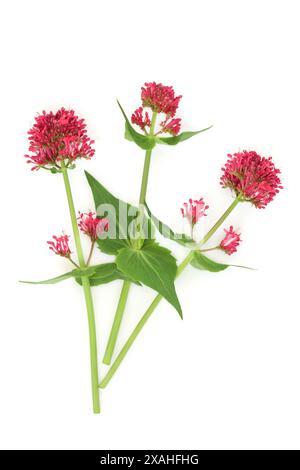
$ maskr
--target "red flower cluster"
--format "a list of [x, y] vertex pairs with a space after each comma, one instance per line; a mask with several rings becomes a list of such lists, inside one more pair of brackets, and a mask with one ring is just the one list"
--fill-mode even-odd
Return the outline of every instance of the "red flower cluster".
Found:
[[147, 125], [149, 128], [151, 124], [151, 121], [148, 112], [145, 112], [145, 116], [143, 116], [143, 107], [140, 107], [136, 109], [136, 111], [132, 114], [131, 121], [132, 123], [138, 125], [143, 131]]
[[96, 213], [91, 212], [85, 213], [79, 213], [78, 221], [78, 225], [81, 231], [90, 237], [93, 242], [97, 239], [100, 234], [108, 230], [108, 220], [104, 218], [102, 219], [96, 216]]
[[69, 245], [69, 241], [70, 237], [64, 234], [59, 237], [53, 235], [54, 242], [52, 241], [48, 241], [46, 242], [50, 245], [49, 249], [53, 251], [56, 254], [63, 257], [70, 258], [71, 252]]
[[220, 244], [220, 248], [224, 251], [229, 255], [230, 255], [237, 251], [237, 247], [238, 247], [240, 242], [241, 242], [240, 234], [238, 232], [234, 231], [233, 226], [230, 226], [229, 230], [225, 229], [224, 230], [226, 234]]
[[171, 135], [178, 135], [179, 131], [180, 133], [181, 123], [181, 119], [179, 118], [173, 118], [169, 120], [167, 119], [160, 124], [161, 126], [161, 132], [173, 134]]
[[67, 164], [79, 158], [89, 159], [94, 155], [95, 151], [92, 147], [93, 141], [87, 135], [86, 126], [84, 119], [80, 119], [75, 114], [73, 110], [67, 110], [62, 108], [55, 113], [51, 112], [47, 113], [44, 111], [35, 118], [35, 123], [28, 133], [29, 137], [29, 152], [34, 153], [31, 155], [25, 155], [28, 163], [33, 164], [32, 171], [41, 167], [59, 167], [58, 163], [62, 160], [66, 160]]
[[189, 199], [189, 202], [183, 204], [183, 208], [181, 208], [181, 212], [183, 217], [187, 218], [193, 227], [196, 223], [197, 223], [202, 216], [208, 215], [204, 212], [210, 207], [204, 203], [203, 197], [198, 200], [195, 200]]
[[150, 82], [152, 83], [145, 83], [145, 85], [142, 89], [141, 96], [143, 107], [148, 107], [152, 109], [152, 111], [159, 113], [163, 113], [170, 117], [174, 117], [176, 113], [180, 100], [182, 97], [181, 95], [176, 97], [172, 86], [165, 86], [160, 83]]
[[274, 164], [271, 157], [268, 158], [262, 157], [254, 151], [245, 151], [228, 155], [228, 160], [223, 169], [222, 167], [223, 174], [221, 177], [221, 182], [222, 187], [232, 189], [237, 195], [241, 195], [243, 199], [252, 203], [258, 208], [265, 208], [268, 203], [272, 201], [274, 197], [282, 188], [279, 176], [280, 170], [275, 168]]
[[177, 135], [180, 132], [181, 122], [180, 118], [173, 119], [176, 113], [180, 100], [183, 96], [177, 96], [176, 98], [173, 87], [165, 86], [160, 83], [150, 82], [152, 83], [145, 83], [141, 90], [142, 107], [140, 107], [131, 115], [131, 122], [139, 126], [143, 131], [147, 127], [151, 127], [151, 120], [147, 111], [145, 112], [145, 116], [143, 116], [143, 108], [149, 108], [154, 112], [159, 113], [163, 113], [166, 115], [165, 119], [160, 124], [160, 129], [158, 133], [169, 133], [173, 135]]

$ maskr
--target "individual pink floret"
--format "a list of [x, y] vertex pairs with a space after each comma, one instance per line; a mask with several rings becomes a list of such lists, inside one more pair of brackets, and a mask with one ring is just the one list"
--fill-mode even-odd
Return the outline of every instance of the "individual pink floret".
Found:
[[200, 218], [207, 215], [205, 212], [209, 207], [209, 206], [205, 204], [203, 198], [198, 199], [200, 200], [195, 200], [189, 199], [189, 202], [183, 204], [183, 208], [181, 208], [181, 212], [183, 217], [188, 219], [192, 226], [193, 226], [198, 222]]

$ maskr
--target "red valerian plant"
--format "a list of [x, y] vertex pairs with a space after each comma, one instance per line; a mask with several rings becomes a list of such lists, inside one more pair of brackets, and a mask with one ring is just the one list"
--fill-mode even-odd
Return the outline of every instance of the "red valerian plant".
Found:
[[[74, 265], [72, 270], [54, 278], [33, 283], [53, 284], [72, 277], [83, 289], [87, 309], [90, 344], [93, 413], [100, 413], [99, 389], [105, 389], [148, 320], [163, 299], [167, 300], [182, 318], [182, 310], [175, 288], [175, 280], [189, 265], [203, 272], [217, 273], [230, 267], [207, 256], [205, 252], [221, 250], [228, 255], [234, 255], [241, 241], [240, 234], [231, 224], [216, 246], [210, 247], [206, 245], [240, 203], [249, 202], [258, 208], [265, 208], [282, 188], [278, 170], [270, 157], [262, 157], [253, 150], [246, 150], [229, 155], [222, 172], [220, 183], [223, 188], [229, 188], [234, 196], [230, 205], [202, 238], [197, 241], [194, 229], [206, 214], [208, 206], [203, 198], [188, 200], [181, 209], [182, 217], [188, 220], [192, 233], [177, 233], [152, 214], [146, 200], [152, 153], [160, 145], [176, 145], [210, 128], [199, 131], [185, 131], [180, 133], [181, 121], [176, 115], [181, 95], [176, 96], [173, 87], [150, 81], [141, 88], [141, 105], [132, 115], [130, 121], [119, 103], [125, 122], [125, 138], [145, 151], [144, 165], [137, 208], [120, 200], [87, 171], [86, 178], [92, 193], [96, 212], [90, 211], [76, 215], [69, 178], [69, 170], [74, 169], [74, 161], [80, 158], [89, 159], [94, 155], [93, 142], [87, 135], [85, 122], [72, 112], [62, 108], [56, 112], [44, 112], [36, 118], [36, 122], [29, 132], [29, 150], [32, 154], [25, 156], [34, 169], [45, 169], [63, 176], [77, 256], [77, 261], [72, 259], [68, 235], [53, 236], [53, 240], [47, 242], [54, 253], [69, 260]], [[122, 286], [105, 351], [103, 363], [111, 366], [100, 381], [97, 347], [95, 319], [91, 287], [106, 284], [115, 280], [122, 280]], [[150, 288], [158, 293], [116, 356], [111, 364], [129, 293], [133, 284]], [[173, 253], [155, 240], [155, 230], [165, 237], [185, 247], [188, 254], [178, 266]], [[109, 263], [90, 264], [95, 245], [102, 252], [113, 257]], [[81, 244], [80, 232], [90, 239], [90, 251], [86, 257]], [[164, 115], [156, 127], [158, 114]], [[139, 127], [141, 134], [131, 124]]]

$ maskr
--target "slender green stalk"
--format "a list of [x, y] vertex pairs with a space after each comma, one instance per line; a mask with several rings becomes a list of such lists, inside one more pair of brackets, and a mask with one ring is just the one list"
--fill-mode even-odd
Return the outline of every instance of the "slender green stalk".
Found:
[[95, 241], [92, 241], [89, 254], [86, 262], [86, 266], [88, 266], [90, 263], [93, 253], [95, 245]]
[[[155, 310], [158, 305], [163, 298], [161, 295], [157, 295], [136, 326], [127, 340], [119, 354], [104, 378], [99, 385], [100, 388], [105, 388], [115, 373], [140, 332], [147, 321]], [[222, 224], [229, 215], [237, 205], [241, 198], [237, 197], [212, 228], [209, 231], [202, 240], [199, 245], [202, 245], [208, 241]], [[194, 253], [197, 250], [192, 250], [186, 257], [178, 267], [176, 277], [178, 277], [190, 263], [193, 259]]]
[[236, 197], [232, 203], [220, 218], [203, 238], [198, 245], [200, 247], [206, 243], [223, 223], [225, 220], [227, 218], [237, 205], [240, 202], [241, 198], [239, 195], [238, 197]]
[[203, 249], [199, 250], [202, 252], [200, 253], [206, 252], [213, 251], [221, 248], [220, 247], [219, 245], [211, 248]]
[[103, 359], [103, 363], [107, 365], [111, 364], [111, 360], [114, 349], [118, 335], [123, 315], [125, 309], [131, 283], [130, 281], [124, 281], [116, 312], [113, 323], [108, 342], [106, 347], [105, 354]]
[[[144, 206], [146, 197], [148, 182], [151, 159], [152, 150], [147, 150], [145, 156], [143, 172], [141, 187], [140, 191], [139, 204]], [[157, 116], [157, 112], [154, 112], [152, 118], [150, 130], [149, 135], [153, 137], [155, 129], [155, 125]]]
[[[85, 299], [88, 319], [90, 346], [90, 355], [91, 373], [92, 387], [93, 409], [94, 413], [100, 413], [100, 404], [98, 384], [99, 383], [98, 372], [97, 350], [96, 331], [94, 310], [89, 279], [86, 275], [81, 278]], [[77, 223], [76, 215], [72, 193], [67, 169], [62, 160], [61, 169], [64, 181], [73, 231], [76, 249], [80, 268], [84, 269], [86, 266], [83, 254], [78, 226]]]
[[131, 334], [112, 365], [104, 378], [101, 382], [99, 386], [101, 388], [105, 388], [117, 370], [133, 343], [147, 321], [158, 305], [162, 299], [162, 295], [157, 295]]
[[[128, 281], [124, 281], [113, 323], [108, 342], [106, 348], [103, 363], [110, 366], [112, 356], [114, 351], [122, 319], [125, 309], [129, 291], [131, 283]], [[152, 150], [146, 150], [143, 171], [139, 201], [139, 214], [137, 220], [140, 227], [143, 225], [144, 208], [147, 190], [151, 158]], [[155, 126], [157, 115], [155, 111], [152, 116], [152, 117], [149, 135], [153, 137], [155, 132]], [[143, 240], [139, 239], [136, 242], [136, 248], [140, 249]]]

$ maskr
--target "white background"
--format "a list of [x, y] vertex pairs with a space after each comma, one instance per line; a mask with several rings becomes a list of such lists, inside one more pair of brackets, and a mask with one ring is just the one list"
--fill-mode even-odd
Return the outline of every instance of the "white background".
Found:
[[[8, 449], [191, 449], [300, 448], [300, 371], [300, 324], [298, 303], [299, 169], [299, 14], [296, 1], [120, 1], [10, 1], [1, 6], [1, 232], [0, 401], [0, 447]], [[137, 203], [144, 153], [123, 138], [124, 123], [115, 101], [118, 97], [129, 115], [139, 105], [141, 84], [154, 80], [169, 84], [183, 97], [179, 110], [184, 130], [194, 130], [214, 124], [213, 129], [174, 148], [155, 148], [150, 175], [148, 201], [155, 214], [180, 231], [182, 224], [179, 209], [185, 199], [203, 196], [210, 206], [209, 215], [199, 226], [202, 234], [232, 201], [230, 193], [219, 186], [220, 169], [226, 159], [226, 153], [251, 148], [266, 156], [272, 155], [281, 172], [285, 188], [264, 211], [242, 204], [228, 221], [241, 229], [243, 242], [237, 254], [229, 258], [221, 254], [214, 258], [257, 267], [257, 271], [231, 269], [217, 275], [188, 269], [177, 282], [177, 289], [184, 312], [184, 322], [164, 300], [160, 305], [102, 396], [102, 415], [91, 414], [90, 377], [86, 313], [81, 289], [70, 280], [54, 286], [33, 286], [18, 284], [17, 279], [44, 279], [68, 270], [67, 262], [50, 254], [45, 241], [63, 229], [71, 233], [62, 179], [47, 172], [31, 172], [23, 156], [27, 151], [27, 133], [37, 112], [69, 106], [86, 119], [90, 135], [96, 140], [96, 155], [91, 162], [81, 162], [71, 176], [77, 208], [83, 210], [94, 207], [83, 173], [84, 167], [121, 198]], [[94, 291], [101, 359], [121, 285], [118, 281]], [[155, 294], [149, 288], [133, 288], [117, 348], [119, 348]], [[182, 259], [186, 251], [163, 241]], [[109, 258], [98, 253], [98, 262]]]

